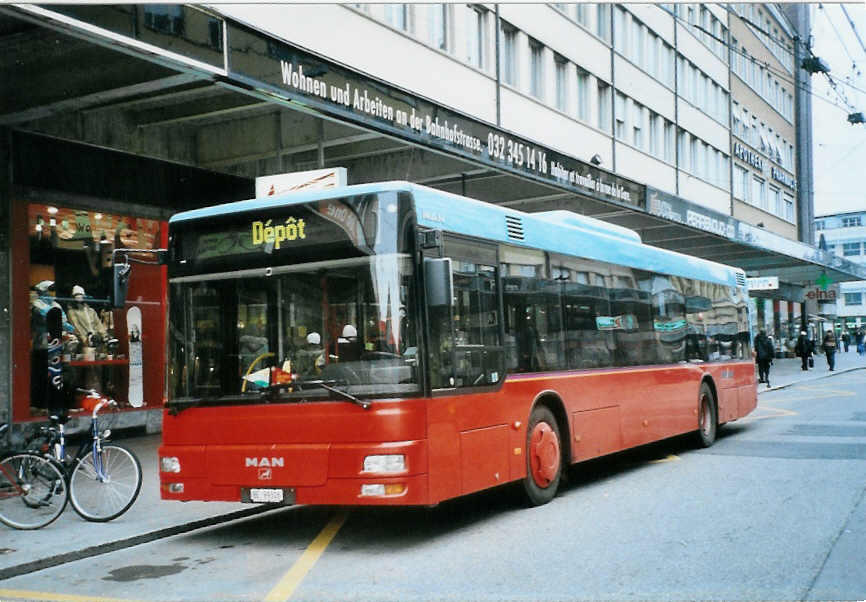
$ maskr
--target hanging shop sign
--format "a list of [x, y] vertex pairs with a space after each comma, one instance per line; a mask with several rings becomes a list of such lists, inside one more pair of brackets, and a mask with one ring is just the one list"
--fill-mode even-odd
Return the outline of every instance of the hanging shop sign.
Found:
[[755, 277], [753, 278], [747, 278], [748, 291], [756, 291], [779, 290], [779, 277]]

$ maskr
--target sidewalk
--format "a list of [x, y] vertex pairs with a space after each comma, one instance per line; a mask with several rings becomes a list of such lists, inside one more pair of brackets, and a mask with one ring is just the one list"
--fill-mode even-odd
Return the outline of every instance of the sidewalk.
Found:
[[[0, 524], [0, 590], [3, 590], [3, 579], [57, 565], [61, 563], [92, 556], [243, 517], [273, 510], [265, 506], [235, 503], [203, 502], [164, 502], [159, 499], [159, 488], [157, 472], [157, 452], [160, 439], [158, 435], [122, 439], [123, 444], [133, 449], [141, 461], [143, 473], [143, 482], [139, 498], [126, 514], [108, 523], [89, 523], [80, 518], [70, 505], [59, 519], [44, 529], [33, 531], [17, 531]], [[815, 368], [802, 372], [799, 358], [775, 359], [770, 374], [771, 389], [762, 383], [758, 385], [759, 394], [769, 390], [777, 390], [800, 383], [816, 380], [866, 367], [866, 358], [851, 352], [837, 354], [835, 372], [829, 372], [824, 355], [815, 356]]]
[[821, 379], [830, 376], [858, 369], [866, 368], [866, 356], [859, 356], [852, 346], [851, 351], [835, 353], [835, 371], [829, 371], [825, 355], [814, 355], [814, 367], [806, 371], [802, 371], [800, 358], [793, 358], [775, 359], [771, 367], [769, 378], [771, 386], [759, 383], [758, 388], [759, 394], [769, 390], [777, 390], [800, 383]]

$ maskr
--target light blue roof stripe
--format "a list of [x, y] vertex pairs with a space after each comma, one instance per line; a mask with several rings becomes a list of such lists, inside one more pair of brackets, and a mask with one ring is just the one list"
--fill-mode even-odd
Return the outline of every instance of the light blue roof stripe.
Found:
[[[235, 213], [311, 202], [323, 199], [388, 191], [407, 191], [413, 193], [418, 223], [422, 226], [521, 246], [577, 256], [665, 274], [676, 275], [737, 287], [736, 268], [640, 243], [638, 236], [627, 229], [574, 213], [564, 217], [555, 212], [531, 214], [407, 182], [393, 181], [293, 193], [280, 196], [247, 200], [182, 212], [172, 217], [170, 223], [213, 217]], [[523, 222], [524, 241], [508, 238], [505, 216], [517, 217]]]

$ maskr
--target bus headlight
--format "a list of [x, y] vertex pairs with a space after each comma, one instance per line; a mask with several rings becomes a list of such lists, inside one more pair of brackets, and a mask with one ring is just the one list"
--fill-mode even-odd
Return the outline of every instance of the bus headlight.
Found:
[[161, 471], [168, 473], [180, 473], [181, 469], [180, 461], [178, 457], [160, 457], [160, 463]]
[[373, 455], [364, 457], [363, 472], [380, 473], [397, 473], [404, 472], [406, 468], [405, 456], [401, 454], [394, 454], [390, 455]]

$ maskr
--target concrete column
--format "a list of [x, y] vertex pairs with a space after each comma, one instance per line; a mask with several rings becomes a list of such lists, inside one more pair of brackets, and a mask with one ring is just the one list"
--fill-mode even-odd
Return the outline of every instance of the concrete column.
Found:
[[[12, 336], [11, 326], [12, 310], [10, 229], [12, 168], [11, 131], [5, 128], [0, 128], [0, 423], [11, 423], [12, 415], [12, 379], [11, 346]], [[0, 437], [0, 447], [4, 440]]]

